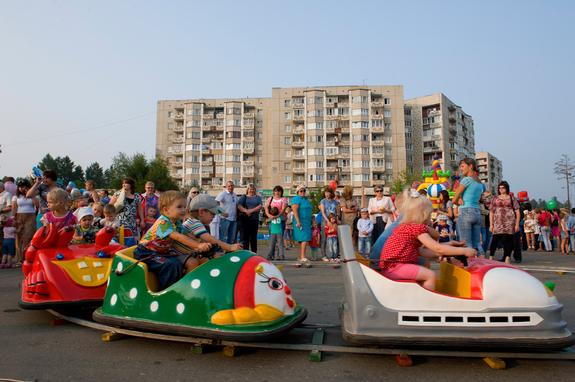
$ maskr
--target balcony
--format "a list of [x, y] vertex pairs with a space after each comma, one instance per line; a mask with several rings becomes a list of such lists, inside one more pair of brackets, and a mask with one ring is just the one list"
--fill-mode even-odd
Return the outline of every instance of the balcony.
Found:
[[243, 160], [242, 163], [243, 165], [248, 166], [254, 166], [254, 161], [252, 160]]
[[183, 176], [183, 171], [181, 170], [177, 170], [179, 171], [171, 171], [169, 172], [170, 176], [171, 177], [175, 179], [181, 179]]
[[301, 128], [298, 127], [298, 128], [293, 129], [292, 134], [297, 135], [303, 134], [305, 133], [305, 129]]
[[183, 167], [183, 160], [179, 159], [178, 160], [174, 160], [170, 161], [170, 164], [172, 167], [181, 168]]
[[243, 153], [246, 154], [253, 154], [254, 152], [254, 148], [252, 147], [250, 148], [243, 148]]
[[292, 107], [295, 109], [300, 109], [305, 107], [304, 103], [292, 103]]
[[382, 126], [373, 126], [369, 129], [373, 132], [384, 132], [384, 127]]
[[253, 142], [255, 141], [255, 137], [253, 136], [248, 136], [244, 135], [242, 138], [243, 141], [248, 142]]
[[214, 118], [214, 114], [212, 113], [205, 113], [207, 114], [203, 114], [203, 118], [204, 120], [208, 119], [212, 119]]
[[370, 158], [376, 158], [381, 159], [379, 158], [384, 158], [385, 156], [384, 152], [372, 152], [370, 156], [372, 157]]
[[179, 136], [175, 137], [172, 137], [172, 143], [184, 143], [184, 139], [183, 136]]
[[251, 112], [248, 112], [244, 113], [244, 119], [255, 118], [255, 113]]
[[384, 107], [384, 103], [382, 102], [371, 102], [371, 106], [374, 108], [380, 107]]
[[371, 119], [374, 120], [383, 120], [384, 118], [383, 114], [371, 114]]
[[297, 148], [301, 148], [305, 147], [305, 141], [301, 140], [302, 141], [293, 141], [292, 143], [292, 147]]
[[440, 147], [436, 146], [432, 146], [434, 147], [424, 147], [423, 150], [424, 153], [429, 153], [434, 152], [441, 151]]
[[371, 167], [373, 172], [385, 172], [385, 167], [384, 165], [376, 166], [375, 165]]
[[252, 119], [244, 119], [243, 124], [244, 127], [254, 127], [255, 125], [255, 121], [252, 117]]
[[327, 173], [337, 173], [339, 172], [339, 168], [336, 166], [328, 166], [325, 168]]
[[223, 119], [224, 117], [224, 113], [217, 113], [216, 116], [217, 119]]
[[293, 173], [298, 174], [305, 174], [306, 168], [304, 167], [294, 167], [292, 170]]
[[175, 127], [172, 130], [175, 132], [183, 132], [184, 130], [184, 129], [183, 125], [179, 125]]
[[305, 117], [303, 114], [301, 115], [294, 115], [293, 118], [294, 121], [304, 121]]
[[184, 114], [182, 114], [178, 113], [173, 116], [173, 119], [176, 121], [183, 121], [184, 119]]

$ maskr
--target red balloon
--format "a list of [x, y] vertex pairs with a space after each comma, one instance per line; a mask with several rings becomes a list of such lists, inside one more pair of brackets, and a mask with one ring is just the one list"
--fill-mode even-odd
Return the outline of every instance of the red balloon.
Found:
[[517, 194], [517, 200], [520, 202], [525, 202], [529, 201], [528, 191], [519, 191]]
[[334, 192], [337, 188], [337, 182], [334, 180], [333, 180], [329, 182], [329, 188], [333, 190]]

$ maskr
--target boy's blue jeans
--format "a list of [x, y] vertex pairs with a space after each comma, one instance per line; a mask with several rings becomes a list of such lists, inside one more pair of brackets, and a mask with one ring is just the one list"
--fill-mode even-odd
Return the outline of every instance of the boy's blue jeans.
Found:
[[367, 236], [369, 237], [358, 237], [358, 250], [361, 255], [367, 258], [369, 258], [369, 254], [371, 249], [371, 237]]
[[178, 281], [182, 277], [183, 265], [177, 256], [162, 256], [155, 252], [146, 248], [146, 247], [139, 245], [134, 252], [134, 257], [138, 260], [140, 260], [146, 264], [149, 270], [157, 275], [158, 279], [158, 286], [160, 290], [164, 289]]
[[479, 208], [460, 208], [457, 224], [459, 235], [459, 240], [466, 240], [466, 246], [477, 250], [477, 255], [483, 255], [484, 253], [483, 248], [480, 242], [481, 226], [481, 221], [483, 218]]

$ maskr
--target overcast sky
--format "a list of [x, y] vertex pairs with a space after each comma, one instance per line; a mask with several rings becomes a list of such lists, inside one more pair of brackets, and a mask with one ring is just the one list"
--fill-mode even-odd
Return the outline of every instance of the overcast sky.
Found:
[[233, 97], [269, 97], [272, 87], [335, 85], [403, 85], [405, 98], [443, 92], [475, 119], [476, 151], [489, 151], [503, 161], [504, 178], [510, 182], [513, 191], [527, 189], [532, 197], [566, 199], [565, 191], [553, 172], [554, 163], [563, 152], [575, 160], [575, 128], [569, 112], [575, 111], [575, 2], [569, 1], [334, 1], [120, 1], [0, 1], [0, 125], [1, 133], [0, 175], [24, 176], [48, 152], [55, 156], [67, 156], [84, 167], [97, 160], [105, 169], [117, 152], [154, 154], [156, 101], [162, 99]]

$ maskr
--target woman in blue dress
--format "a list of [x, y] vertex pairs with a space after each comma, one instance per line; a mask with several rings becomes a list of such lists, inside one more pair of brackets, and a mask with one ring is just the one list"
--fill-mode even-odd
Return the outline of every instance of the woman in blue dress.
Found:
[[310, 261], [305, 256], [307, 244], [311, 240], [312, 234], [311, 230], [312, 210], [312, 206], [306, 195], [306, 189], [305, 185], [299, 185], [296, 190], [297, 194], [291, 201], [294, 220], [293, 237], [295, 241], [300, 243], [300, 252], [298, 260], [301, 263], [305, 263]]

